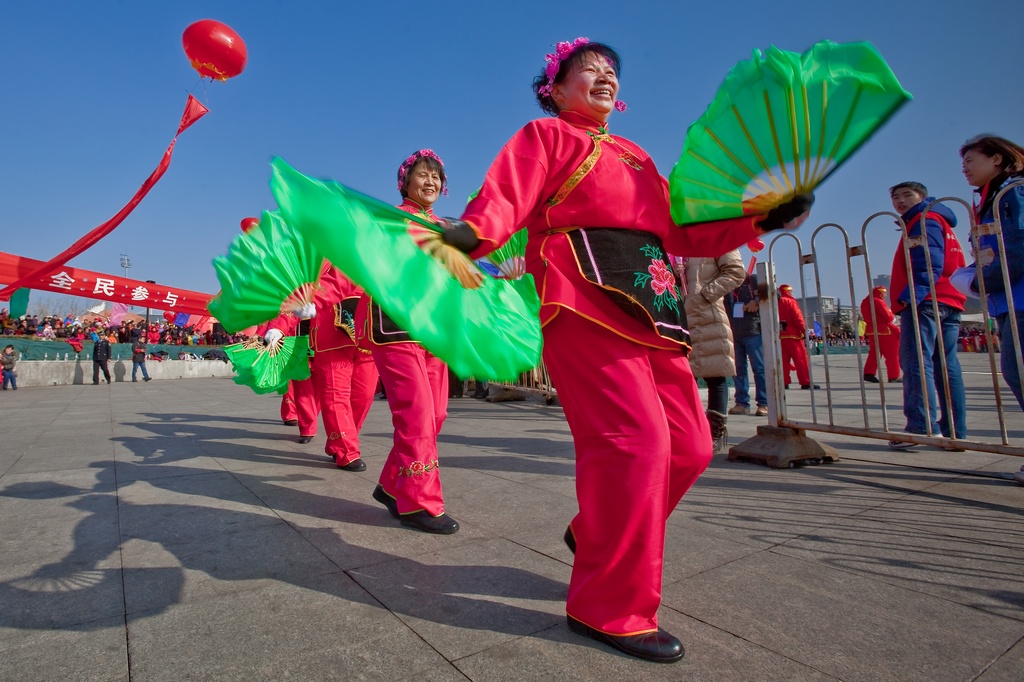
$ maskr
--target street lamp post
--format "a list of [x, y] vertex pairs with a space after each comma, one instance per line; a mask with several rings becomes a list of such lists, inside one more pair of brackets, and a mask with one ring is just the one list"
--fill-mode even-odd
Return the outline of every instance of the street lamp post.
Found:
[[[151, 309], [147, 302], [146, 315], [146, 328], [145, 332], [147, 335], [147, 339], [148, 341], [148, 336], [150, 325], [150, 311]], [[153, 280], [146, 280], [146, 283], [153, 284], [157, 283]]]

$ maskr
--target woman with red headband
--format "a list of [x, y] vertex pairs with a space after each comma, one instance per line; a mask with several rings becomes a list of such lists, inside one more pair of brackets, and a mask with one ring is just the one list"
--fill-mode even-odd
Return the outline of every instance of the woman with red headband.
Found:
[[[445, 513], [437, 450], [437, 438], [447, 414], [448, 386], [448, 371], [445, 363], [431, 354], [394, 323], [370, 297], [364, 294], [357, 309], [356, 326], [363, 346], [372, 351], [392, 414], [394, 442], [373, 495], [402, 525], [430, 533], [450, 534], [459, 531], [459, 524]], [[400, 209], [429, 221], [437, 222], [431, 207], [442, 193], [447, 194], [446, 177], [442, 160], [431, 149], [422, 149], [409, 156], [401, 165], [398, 172], [398, 187], [403, 199]]]
[[494, 250], [522, 226], [528, 229], [526, 260], [540, 295], [545, 359], [575, 441], [578, 511], [564, 537], [575, 556], [566, 609], [570, 629], [634, 656], [658, 662], [675, 662], [684, 656], [680, 641], [658, 627], [666, 519], [712, 458], [712, 441], [701, 399], [686, 357], [689, 343], [678, 286], [666, 255], [717, 257], [772, 229], [798, 226], [814, 198], [802, 195], [764, 215], [678, 228], [671, 220], [666, 182], [642, 147], [609, 132], [607, 120], [612, 111], [626, 109], [618, 99], [620, 60], [610, 47], [581, 38], [571, 43], [560, 43], [533, 88], [541, 108], [552, 117], [530, 122], [506, 144], [489, 170], [478, 196], [470, 202], [461, 220], [445, 219], [443, 240], [476, 258]]

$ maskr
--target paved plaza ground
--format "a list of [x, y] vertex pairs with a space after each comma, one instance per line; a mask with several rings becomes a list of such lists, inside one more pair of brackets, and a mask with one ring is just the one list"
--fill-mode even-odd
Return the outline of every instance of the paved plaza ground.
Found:
[[[489, 404], [471, 399], [452, 400], [440, 444], [447, 509], [463, 526], [454, 536], [432, 536], [402, 528], [370, 496], [390, 446], [390, 416], [385, 402], [376, 401], [363, 434], [366, 473], [341, 472], [323, 455], [324, 433], [305, 446], [295, 443], [296, 430], [279, 423], [277, 398], [257, 396], [225, 378], [33, 388], [0, 394], [0, 680], [412, 680], [430, 682], [465, 680], [979, 680], [1024, 681], [1024, 488], [1009, 479], [1024, 461], [1014, 457], [923, 448], [897, 454], [880, 441], [821, 436], [839, 450], [841, 463], [779, 471], [718, 457], [669, 520], [661, 624], [684, 641], [687, 655], [678, 665], [654, 665], [622, 656], [568, 631], [563, 607], [573, 558], [560, 538], [575, 509], [572, 442], [560, 409], [535, 402]], [[848, 361], [835, 372], [836, 401], [858, 418], [860, 399]], [[763, 419], [730, 418], [731, 443], [751, 435]], [[810, 392], [790, 391], [796, 413]], [[1013, 411], [1009, 428], [1020, 437], [1020, 413]]]

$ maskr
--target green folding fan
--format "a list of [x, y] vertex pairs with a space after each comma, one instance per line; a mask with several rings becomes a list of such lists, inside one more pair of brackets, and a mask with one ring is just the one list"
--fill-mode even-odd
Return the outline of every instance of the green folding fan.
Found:
[[461, 377], [472, 376], [496, 380], [511, 379], [539, 364], [542, 340], [538, 317], [540, 304], [530, 275], [511, 282], [476, 273], [467, 281], [429, 249], [417, 244], [423, 234], [438, 233], [439, 227], [373, 198], [334, 182], [306, 177], [277, 157], [273, 162], [271, 189], [285, 219], [305, 236], [346, 276], [365, 289], [393, 320]]
[[839, 167], [910, 98], [880, 54], [867, 42], [839, 44], [823, 40], [802, 54], [769, 48], [765, 54], [756, 49], [752, 58], [734, 65], [705, 113], [688, 128], [681, 157], [671, 173], [669, 182], [672, 217], [678, 225], [764, 213], [798, 194], [810, 192]]
[[215, 258], [213, 262], [222, 291], [207, 305], [211, 313], [228, 331], [234, 332], [265, 322], [306, 303], [312, 303], [320, 273], [323, 258], [308, 239], [303, 238], [289, 226], [278, 212], [264, 211], [258, 227], [234, 238], [227, 255]]
[[274, 392], [283, 393], [287, 391], [288, 382], [292, 380], [302, 380], [310, 378], [308, 336], [287, 336], [270, 345], [266, 345], [260, 340], [249, 341], [228, 346], [224, 349], [236, 373], [234, 379], [235, 383], [248, 386], [259, 394]]

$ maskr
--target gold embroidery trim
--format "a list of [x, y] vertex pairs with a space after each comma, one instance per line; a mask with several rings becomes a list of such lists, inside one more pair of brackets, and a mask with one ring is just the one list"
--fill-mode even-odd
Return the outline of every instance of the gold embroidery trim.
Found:
[[553, 207], [565, 200], [565, 199], [590, 171], [592, 171], [601, 155], [602, 151], [600, 142], [605, 141], [614, 142], [608, 135], [592, 135], [591, 135], [594, 145], [594, 149], [554, 195], [548, 200], [547, 204], [549, 208]]

